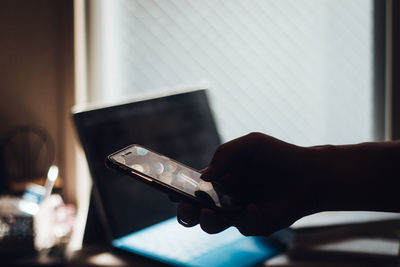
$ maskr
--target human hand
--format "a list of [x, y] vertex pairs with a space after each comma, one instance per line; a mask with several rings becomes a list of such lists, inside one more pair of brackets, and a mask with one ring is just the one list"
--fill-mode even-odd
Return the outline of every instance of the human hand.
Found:
[[203, 230], [209, 233], [218, 233], [230, 226], [236, 226], [243, 235], [262, 235], [266, 236], [276, 231], [289, 226], [299, 218], [317, 211], [312, 170], [312, 160], [307, 148], [301, 147], [286, 143], [267, 135], [259, 133], [252, 133], [221, 145], [216, 151], [208, 168], [204, 170], [201, 178], [212, 182], [225, 192], [237, 199], [243, 204], [244, 208], [233, 220], [227, 220], [210, 209], [205, 208], [199, 209], [188, 203], [182, 201], [178, 208], [178, 217], [180, 221], [184, 221], [186, 226], [193, 226], [199, 223]]

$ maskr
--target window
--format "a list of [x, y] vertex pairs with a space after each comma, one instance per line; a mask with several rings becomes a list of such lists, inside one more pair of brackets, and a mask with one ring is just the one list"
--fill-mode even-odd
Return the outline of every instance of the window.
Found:
[[222, 138], [227, 141], [252, 131], [260, 131], [299, 145], [309, 145], [330, 143], [337, 144], [376, 140], [382, 138], [383, 107], [379, 102], [383, 97], [383, 84], [379, 78], [382, 59], [377, 60], [383, 53], [377, 52], [377, 43], [384, 41], [376, 39], [377, 1], [367, 0], [340, 1], [330, 0], [283, 0], [279, 1], [257, 0], [207, 0], [203, 1], [155, 0], [103, 0], [92, 3], [96, 12], [91, 21], [90, 58], [91, 71], [90, 100], [120, 100], [178, 85], [192, 85], [201, 82], [208, 83], [210, 100]]

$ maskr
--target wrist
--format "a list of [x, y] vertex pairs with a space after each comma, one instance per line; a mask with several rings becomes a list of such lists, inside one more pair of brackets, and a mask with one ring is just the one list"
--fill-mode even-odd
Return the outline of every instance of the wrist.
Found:
[[332, 175], [332, 169], [334, 168], [331, 160], [337, 152], [337, 148], [332, 145], [323, 145], [317, 146], [307, 147], [307, 160], [306, 167], [310, 170], [308, 174], [313, 204], [313, 212], [320, 212], [332, 209], [332, 198], [330, 192], [329, 192], [333, 182]]
[[400, 186], [398, 177], [399, 171], [397, 156], [400, 147], [400, 143], [384, 143], [372, 142], [352, 145], [348, 145], [332, 146], [332, 145], [313, 147], [308, 148], [310, 154], [311, 162], [313, 189], [317, 205], [319, 211], [336, 210], [359, 210], [382, 211], [399, 211], [397, 197]]
[[325, 145], [321, 146], [310, 147], [309, 150], [311, 161], [311, 167], [312, 171], [311, 178], [313, 185], [313, 192], [315, 196], [316, 206], [318, 211], [349, 210], [357, 210], [361, 209], [362, 200], [371, 193], [369, 185], [367, 181], [362, 181], [365, 177], [363, 167], [366, 162], [360, 157], [361, 153], [350, 146]]

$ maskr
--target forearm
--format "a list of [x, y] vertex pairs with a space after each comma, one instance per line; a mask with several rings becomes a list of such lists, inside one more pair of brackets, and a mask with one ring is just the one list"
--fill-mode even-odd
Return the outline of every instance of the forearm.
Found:
[[400, 212], [400, 141], [394, 141], [392, 142], [378, 142], [364, 143], [353, 145], [309, 147], [315, 171], [313, 177], [319, 210], [358, 210], [387, 211]]

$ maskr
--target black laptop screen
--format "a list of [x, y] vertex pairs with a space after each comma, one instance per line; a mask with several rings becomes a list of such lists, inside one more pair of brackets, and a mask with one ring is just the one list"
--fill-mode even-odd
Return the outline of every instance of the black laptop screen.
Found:
[[74, 118], [77, 130], [88, 161], [89, 167], [96, 189], [101, 208], [112, 234], [112, 238], [120, 237], [176, 215], [176, 205], [171, 203], [166, 195], [144, 184], [106, 168], [104, 162], [106, 156], [130, 144], [139, 144], [161, 153], [194, 168], [200, 169], [207, 166], [216, 148], [220, 142], [212, 115], [209, 107], [205, 90], [194, 91], [120, 105], [78, 112], [74, 114]]

